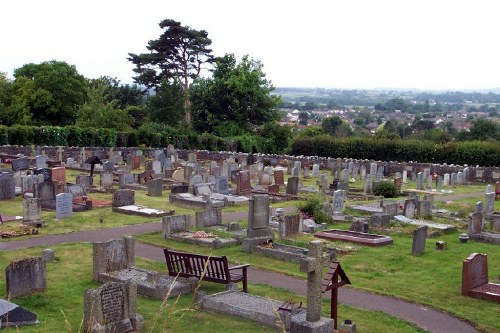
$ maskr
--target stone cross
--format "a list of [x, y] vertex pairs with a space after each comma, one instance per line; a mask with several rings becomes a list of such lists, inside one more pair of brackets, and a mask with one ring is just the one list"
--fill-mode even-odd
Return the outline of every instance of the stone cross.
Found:
[[60, 162], [64, 161], [63, 160], [63, 151], [64, 151], [62, 146], [59, 146], [57, 150], [58, 156], [59, 163]]
[[300, 266], [300, 271], [307, 272], [307, 309], [306, 320], [309, 322], [315, 322], [321, 320], [321, 298], [322, 294], [321, 290], [322, 276], [322, 254], [323, 242], [318, 240], [309, 242], [309, 250], [308, 257], [302, 260]]

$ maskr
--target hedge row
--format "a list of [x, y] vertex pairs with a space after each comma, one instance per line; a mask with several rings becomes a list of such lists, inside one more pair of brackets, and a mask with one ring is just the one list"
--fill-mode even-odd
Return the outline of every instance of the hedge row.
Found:
[[185, 129], [181, 130], [173, 128], [159, 130], [154, 127], [148, 127], [126, 132], [121, 132], [110, 129], [100, 129], [82, 128], [74, 126], [62, 127], [40, 126], [42, 127], [14, 125], [10, 127], [0, 126], [0, 145], [27, 145], [64, 146], [110, 147], [137, 147], [141, 146], [154, 147], [165, 147], [170, 144], [180, 149], [203, 149], [217, 151], [237, 150], [243, 152], [267, 151], [266, 141], [259, 136], [247, 134], [238, 137], [222, 138], [207, 133], [199, 134], [191, 130]]
[[336, 139], [329, 136], [312, 137], [296, 138], [292, 143], [291, 151], [292, 155], [332, 157], [339, 157], [388, 161], [411, 161], [425, 163], [443, 163], [463, 165], [500, 166], [500, 142], [471, 141], [467, 142], [453, 142], [445, 144], [437, 144], [425, 141], [376, 139], [370, 138], [352, 138]]

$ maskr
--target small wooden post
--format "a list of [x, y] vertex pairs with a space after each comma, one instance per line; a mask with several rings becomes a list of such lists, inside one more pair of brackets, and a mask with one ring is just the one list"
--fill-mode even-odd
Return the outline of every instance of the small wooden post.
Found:
[[[323, 279], [322, 288], [322, 292], [324, 293], [329, 290], [331, 290], [331, 316], [330, 318], [334, 320], [334, 328], [337, 329], [337, 319], [338, 297], [338, 288], [346, 284], [351, 284], [347, 276], [337, 261], [332, 262], [329, 270]], [[340, 281], [338, 280], [340, 275]]]

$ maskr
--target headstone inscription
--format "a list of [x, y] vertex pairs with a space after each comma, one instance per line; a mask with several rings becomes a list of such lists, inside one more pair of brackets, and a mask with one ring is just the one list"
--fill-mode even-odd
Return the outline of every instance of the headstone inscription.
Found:
[[137, 284], [131, 280], [126, 283], [112, 282], [108, 282], [99, 288], [86, 290], [84, 297], [84, 309], [83, 332], [111, 332], [115, 333], [134, 332], [140, 332], [144, 327], [143, 317], [136, 312], [137, 290]]

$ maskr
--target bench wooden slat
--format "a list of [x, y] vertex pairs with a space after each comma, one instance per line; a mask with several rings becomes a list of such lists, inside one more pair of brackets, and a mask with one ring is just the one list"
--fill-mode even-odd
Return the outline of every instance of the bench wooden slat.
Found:
[[218, 283], [227, 284], [234, 282], [243, 282], [243, 291], [247, 293], [247, 268], [250, 264], [240, 265], [229, 268], [226, 256], [219, 257], [215, 256], [208, 256], [177, 251], [170, 250], [165, 247], [164, 252], [168, 271], [170, 276], [191, 277], [201, 278], [203, 273], [203, 277], [202, 280]]

